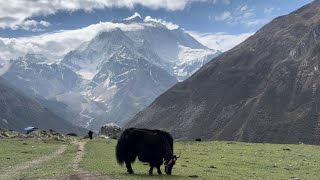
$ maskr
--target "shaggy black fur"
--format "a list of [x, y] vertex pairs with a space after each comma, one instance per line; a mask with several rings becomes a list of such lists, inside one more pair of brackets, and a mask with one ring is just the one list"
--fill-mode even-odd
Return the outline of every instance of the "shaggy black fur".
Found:
[[170, 174], [175, 161], [173, 154], [173, 139], [171, 135], [165, 131], [133, 128], [125, 130], [121, 135], [118, 141], [116, 148], [116, 157], [119, 164], [126, 163], [127, 170], [130, 174], [134, 173], [131, 164], [135, 161], [136, 157], [143, 162], [149, 162], [150, 166], [149, 174], [152, 174], [153, 168], [156, 167], [158, 174], [162, 174], [160, 168], [165, 159], [166, 165], [166, 173]]

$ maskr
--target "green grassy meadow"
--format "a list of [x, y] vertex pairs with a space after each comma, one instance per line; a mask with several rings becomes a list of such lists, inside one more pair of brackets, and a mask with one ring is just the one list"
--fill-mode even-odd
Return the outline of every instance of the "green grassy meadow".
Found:
[[[231, 179], [244, 180], [271, 179], [288, 180], [292, 179], [307, 180], [316, 180], [320, 179], [320, 146], [305, 145], [269, 144], [260, 144], [236, 142], [213, 141], [207, 142], [178, 142], [174, 143], [175, 153], [181, 155], [174, 167], [172, 176], [162, 175], [158, 176], [154, 168], [154, 175], [150, 176], [148, 174], [149, 166], [137, 161], [133, 165], [134, 175], [127, 174], [125, 166], [118, 165], [115, 158], [115, 150], [116, 140], [98, 138], [89, 141], [85, 147], [85, 154], [79, 166], [85, 171], [95, 174], [100, 174], [109, 176], [114, 179], [125, 180], [152, 179], [170, 179], [168, 180], [185, 179], [216, 180], [222, 179], [225, 180]], [[77, 147], [68, 141], [63, 142], [50, 139], [36, 139], [29, 138], [25, 139], [0, 139], [0, 172], [8, 168], [33, 159], [51, 154], [63, 145], [66, 146], [66, 151], [59, 156], [43, 163], [29, 168], [21, 173], [16, 177], [9, 179], [42, 179], [46, 177], [58, 176], [73, 172], [72, 165], [77, 152]], [[162, 166], [162, 171], [164, 174], [164, 167]]]
[[76, 154], [77, 148], [77, 147], [72, 145], [68, 145], [66, 151], [60, 156], [40, 165], [31, 168], [27, 171], [23, 172], [18, 178], [19, 179], [39, 179], [46, 177], [59, 176], [73, 171], [73, 170], [71, 165], [73, 161]]
[[0, 139], [0, 170], [2, 166], [3, 167], [6, 167], [19, 164], [19, 163], [36, 158], [36, 157], [43, 156], [49, 154], [53, 152], [58, 148], [61, 143], [56, 143], [53, 141], [46, 140], [42, 140], [30, 138], [19, 138], [15, 139]]
[[204, 142], [179, 142], [175, 143], [175, 153], [182, 155], [174, 167], [172, 176], [163, 175], [158, 176], [155, 169], [153, 177], [148, 175], [149, 166], [137, 161], [132, 165], [136, 175], [127, 175], [125, 166], [120, 166], [116, 163], [115, 156], [115, 150], [116, 140], [109, 140], [97, 139], [87, 143], [87, 152], [81, 164], [82, 167], [88, 171], [106, 174], [116, 179], [126, 180], [147, 179], [216, 179], [277, 179], [281, 180], [288, 179], [303, 179], [312, 180], [320, 179], [320, 146], [302, 145], [270, 144], [258, 144], [235, 142], [224, 142], [220, 141]]
[[48, 139], [26, 138], [15, 138], [13, 139], [0, 139], [0, 173], [5, 171], [15, 165], [41, 157], [51, 154], [64, 144], [66, 146], [66, 150], [61, 155], [46, 162], [29, 168], [17, 176], [9, 179], [36, 179], [64, 174], [72, 171], [71, 165], [73, 160], [76, 155], [77, 147], [73, 145], [68, 141], [63, 142], [54, 140], [49, 138]]

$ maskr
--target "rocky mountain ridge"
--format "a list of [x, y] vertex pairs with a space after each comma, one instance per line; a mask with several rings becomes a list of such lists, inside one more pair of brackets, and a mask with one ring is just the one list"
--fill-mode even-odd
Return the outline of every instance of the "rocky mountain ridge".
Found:
[[204, 66], [192, 76], [183, 82], [179, 83], [161, 95], [148, 107], [133, 118], [125, 127], [141, 127], [165, 129], [172, 133], [176, 139], [185, 140], [192, 140], [196, 138], [222, 140], [234, 140], [254, 142], [289, 143], [296, 143], [300, 142], [314, 144], [319, 144], [320, 134], [319, 102], [320, 92], [319, 87], [320, 27], [320, 1], [317, 0], [287, 15], [276, 18], [242, 43], [218, 57]]
[[23, 128], [30, 126], [32, 126], [44, 129], [53, 129], [61, 133], [69, 133], [71, 132], [80, 134], [84, 134], [86, 130], [75, 126], [54, 114], [46, 108], [42, 106], [37, 102], [33, 100], [22, 92], [16, 89], [4, 79], [0, 77], [0, 127], [12, 130], [23, 131]]

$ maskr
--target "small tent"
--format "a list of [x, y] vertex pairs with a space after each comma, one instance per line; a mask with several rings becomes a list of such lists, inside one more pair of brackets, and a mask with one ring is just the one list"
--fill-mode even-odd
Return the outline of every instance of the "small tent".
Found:
[[37, 130], [38, 128], [30, 126], [23, 129], [28, 132], [26, 133], [28, 134], [33, 131]]

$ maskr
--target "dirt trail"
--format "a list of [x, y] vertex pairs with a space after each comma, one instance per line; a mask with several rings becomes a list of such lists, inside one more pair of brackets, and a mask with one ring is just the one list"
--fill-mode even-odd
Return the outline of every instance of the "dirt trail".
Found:
[[108, 177], [109, 176], [99, 174], [95, 174], [88, 172], [84, 170], [79, 167], [79, 163], [80, 163], [85, 153], [85, 146], [87, 142], [88, 141], [75, 141], [71, 143], [78, 146], [78, 148], [77, 153], [72, 165], [74, 172], [70, 173], [65, 175], [52, 177], [47, 179], [48, 180], [112, 180], [112, 178]]
[[66, 149], [66, 145], [62, 145], [60, 148], [51, 154], [43, 157], [37, 158], [31, 161], [24, 162], [20, 164], [13, 166], [9, 167], [11, 168], [1, 169], [0, 172], [0, 179], [11, 179], [16, 176], [20, 174], [23, 171], [29, 168], [42, 163], [46, 161], [48, 161], [62, 154]]
[[[48, 180], [109, 180], [113, 179], [105, 175], [91, 173], [84, 170], [79, 167], [79, 163], [80, 163], [85, 153], [85, 146], [87, 142], [88, 141], [75, 141], [71, 143], [77, 146], [78, 146], [78, 150], [77, 150], [75, 159], [71, 165], [74, 170], [74, 172], [66, 174], [67, 175], [57, 176], [48, 178]], [[19, 174], [31, 167], [33, 167], [57, 157], [65, 152], [66, 148], [66, 145], [63, 145], [60, 147], [54, 152], [52, 154], [37, 158], [31, 161], [24, 162], [20, 164], [4, 169], [0, 169], [0, 180], [5, 179], [11, 179], [15, 177], [18, 177]]]
[[83, 157], [85, 152], [85, 146], [87, 142], [88, 141], [75, 141], [71, 143], [78, 146], [78, 149], [77, 154], [72, 165], [73, 167], [73, 169], [78, 170], [80, 170], [79, 165], [79, 164]]

